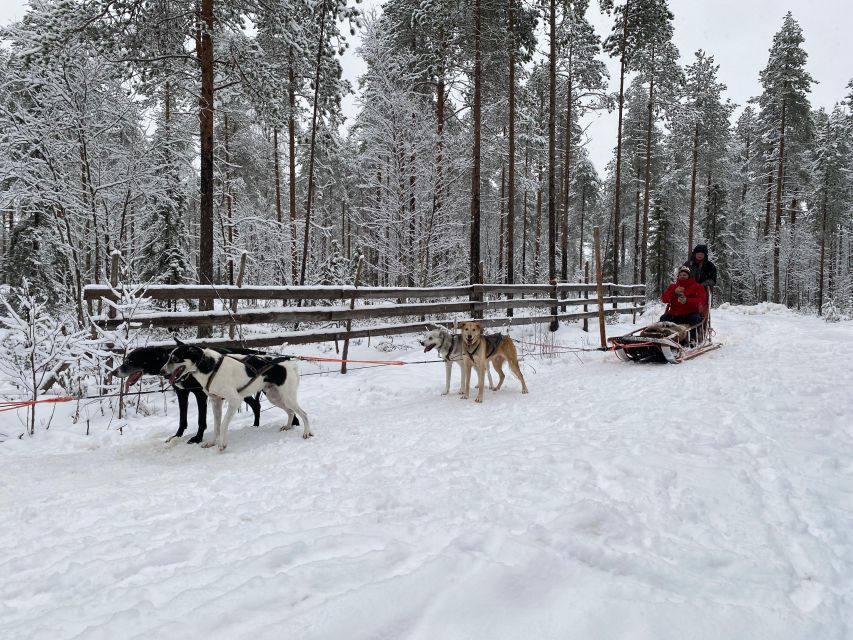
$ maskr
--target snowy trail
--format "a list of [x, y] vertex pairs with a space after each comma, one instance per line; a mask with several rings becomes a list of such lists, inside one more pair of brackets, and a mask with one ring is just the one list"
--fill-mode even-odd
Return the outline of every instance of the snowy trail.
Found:
[[[724, 348], [682, 365], [634, 365], [602, 352], [525, 362], [528, 396], [511, 376], [500, 393], [488, 393], [483, 406], [442, 395], [442, 365], [382, 368], [339, 376], [306, 377], [299, 391], [317, 437], [303, 443], [298, 431], [279, 433], [284, 414], [264, 412], [260, 430], [241, 412], [225, 455], [182, 444], [164, 448], [162, 440], [173, 431], [175, 415], [133, 418], [121, 437], [112, 430], [85, 438], [80, 426], [58, 418], [49, 432], [0, 445], [0, 638], [297, 638], [301, 639], [692, 638], [844, 639], [853, 635], [853, 406], [850, 393], [853, 325], [832, 325], [772, 308], [731, 308], [717, 311], [714, 322]], [[560, 341], [579, 345], [583, 335], [575, 326], [561, 329]], [[413, 348], [381, 357], [430, 359]], [[352, 357], [378, 355], [362, 344]]]

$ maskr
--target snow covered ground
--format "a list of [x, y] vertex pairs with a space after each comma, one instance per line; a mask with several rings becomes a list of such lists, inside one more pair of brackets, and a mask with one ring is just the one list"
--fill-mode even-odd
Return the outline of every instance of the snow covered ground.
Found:
[[[853, 323], [827, 324], [768, 305], [724, 308], [714, 314], [721, 349], [680, 365], [637, 365], [595, 352], [549, 359], [525, 357], [523, 368], [531, 393], [523, 397], [514, 378], [480, 405], [441, 394], [444, 373], [441, 364], [370, 369], [303, 378], [300, 395], [316, 437], [303, 442], [299, 430], [278, 432], [284, 414], [266, 410], [257, 430], [243, 411], [224, 454], [187, 445], [163, 446], [176, 425], [174, 403], [163, 416], [163, 398], [149, 395], [150, 417], [135, 416], [125, 425], [98, 413], [72, 426], [69, 405], [58, 408], [49, 431], [0, 445], [0, 638], [114, 638], [475, 639], [845, 639], [853, 636]], [[427, 361], [412, 338], [397, 338], [393, 352], [358, 345], [351, 356]], [[557, 334], [563, 344], [581, 345], [585, 335], [574, 325]], [[8, 435], [23, 430], [13, 413], [2, 413], [0, 431]], [[628, 327], [607, 327], [610, 336]], [[531, 339], [530, 329], [512, 335]]]

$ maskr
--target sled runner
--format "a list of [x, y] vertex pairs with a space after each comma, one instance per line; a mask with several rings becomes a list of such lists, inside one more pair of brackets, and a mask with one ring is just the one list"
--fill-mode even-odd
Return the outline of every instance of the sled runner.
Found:
[[712, 342], [713, 331], [710, 324], [710, 310], [707, 310], [701, 322], [691, 326], [667, 322], [657, 322], [641, 328], [623, 336], [608, 339], [613, 351], [621, 360], [638, 362], [647, 361], [667, 362], [677, 364], [722, 346]]

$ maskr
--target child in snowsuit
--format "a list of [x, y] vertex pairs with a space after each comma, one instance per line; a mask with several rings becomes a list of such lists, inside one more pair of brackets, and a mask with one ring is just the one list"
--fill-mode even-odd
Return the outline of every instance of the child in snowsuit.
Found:
[[661, 316], [660, 321], [667, 321], [692, 326], [701, 323], [701, 315], [707, 303], [706, 289], [691, 277], [690, 267], [682, 266], [678, 272], [677, 281], [671, 284], [661, 296], [661, 300], [669, 306], [667, 312]]

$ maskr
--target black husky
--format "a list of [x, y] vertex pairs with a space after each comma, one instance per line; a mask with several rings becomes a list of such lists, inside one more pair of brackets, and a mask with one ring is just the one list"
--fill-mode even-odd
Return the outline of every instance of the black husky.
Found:
[[[126, 387], [128, 388], [139, 380], [142, 375], [160, 375], [161, 370], [168, 360], [170, 353], [176, 348], [169, 346], [161, 347], [146, 347], [135, 349], [128, 354], [123, 364], [113, 372], [117, 377], [127, 378]], [[187, 443], [200, 443], [207, 426], [206, 420], [207, 410], [207, 397], [201, 385], [192, 376], [188, 376], [174, 385], [179, 407], [179, 425], [177, 433], [166, 441], [182, 436], [187, 426], [188, 397], [191, 393], [195, 395], [198, 408], [198, 431]], [[244, 399], [254, 412], [254, 426], [259, 426], [260, 410], [259, 394]], [[214, 348], [218, 353], [242, 355], [258, 354], [259, 352], [247, 349]]]

